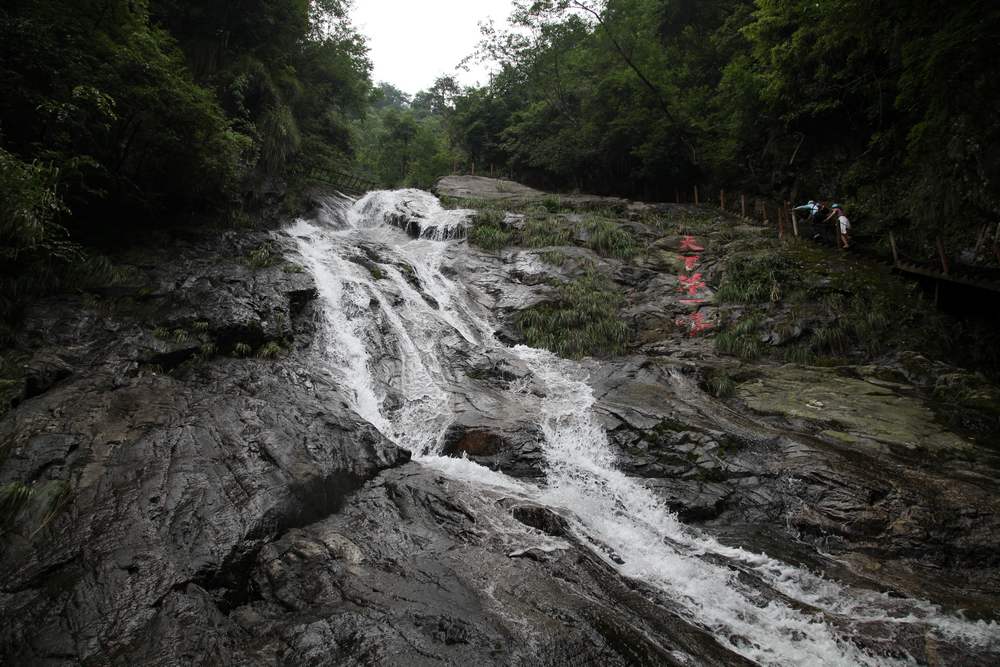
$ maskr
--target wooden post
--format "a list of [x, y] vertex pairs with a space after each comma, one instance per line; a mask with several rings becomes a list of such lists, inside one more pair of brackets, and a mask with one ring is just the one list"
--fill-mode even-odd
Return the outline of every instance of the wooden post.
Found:
[[679, 196], [679, 192], [676, 188], [675, 191], [675, 203], [679, 204], [680, 202]]
[[746, 202], [745, 195], [741, 193], [740, 197], [741, 207], [741, 217], [745, 219], [746, 217]]
[[944, 275], [949, 275], [949, 268], [946, 256], [945, 255], [943, 244], [939, 236], [936, 240], [937, 247]]
[[699, 192], [698, 187], [696, 184], [694, 187], [694, 204], [697, 205], [699, 204]]
[[778, 218], [778, 232], [779, 240], [784, 240], [784, 206], [783, 204], [777, 212]]
[[791, 206], [791, 202], [786, 202], [786, 208], [790, 216], [794, 235], [797, 238], [799, 238], [799, 232], [797, 224], [797, 217], [794, 211]]
[[720, 190], [720, 208], [724, 211], [726, 207], [725, 206], [725, 195], [724, 190]]
[[474, 176], [475, 176], [475, 161], [472, 161], [471, 166], [471, 175]]
[[899, 260], [898, 252], [896, 242], [893, 234], [890, 230], [889, 235], [889, 239], [894, 262], [894, 266], [898, 266]]
[[977, 239], [973, 255], [973, 262], [978, 257], [985, 241], [989, 234], [990, 229], [990, 225], [988, 224], [981, 226], [977, 235]]

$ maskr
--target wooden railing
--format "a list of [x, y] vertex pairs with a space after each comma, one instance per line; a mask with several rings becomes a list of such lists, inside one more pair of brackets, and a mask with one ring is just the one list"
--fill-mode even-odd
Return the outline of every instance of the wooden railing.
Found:
[[351, 173], [337, 169], [323, 170], [316, 169], [309, 173], [309, 179], [328, 185], [345, 194], [359, 196], [369, 191], [382, 189], [382, 185], [373, 180]]

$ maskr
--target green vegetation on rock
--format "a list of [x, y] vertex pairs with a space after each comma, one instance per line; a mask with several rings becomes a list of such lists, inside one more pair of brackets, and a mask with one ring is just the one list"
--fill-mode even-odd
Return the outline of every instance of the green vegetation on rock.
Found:
[[548, 349], [564, 357], [572, 358], [621, 354], [625, 351], [629, 338], [628, 326], [620, 319], [619, 310], [623, 300], [615, 285], [599, 274], [591, 272], [575, 280], [557, 286], [557, 299], [523, 310], [517, 315], [516, 324], [530, 346]]

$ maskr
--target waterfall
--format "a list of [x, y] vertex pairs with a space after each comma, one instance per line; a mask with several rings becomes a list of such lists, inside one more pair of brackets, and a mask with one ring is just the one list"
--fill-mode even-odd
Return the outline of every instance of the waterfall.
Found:
[[[415, 190], [371, 193], [360, 200], [328, 200], [314, 219], [297, 221], [290, 230], [319, 287], [326, 325], [320, 342], [328, 371], [344, 389], [353, 409], [394, 441], [412, 451], [416, 460], [453, 477], [545, 505], [567, 518], [577, 536], [620, 573], [658, 588], [678, 605], [688, 620], [711, 631], [719, 643], [761, 664], [800, 665], [906, 664], [881, 653], [851, 640], [867, 623], [878, 622], [902, 629], [915, 624], [932, 634], [968, 645], [994, 648], [1000, 644], [1000, 629], [993, 623], [965, 621], [925, 601], [903, 599], [844, 585], [767, 556], [723, 545], [705, 533], [682, 524], [649, 490], [617, 469], [613, 450], [593, 411], [595, 399], [580, 365], [523, 345], [508, 349], [495, 340], [490, 314], [468, 289], [441, 270], [446, 258], [471, 250], [456, 240], [465, 236], [469, 211], [445, 211], [431, 194]], [[543, 394], [538, 409], [543, 437], [545, 485], [514, 480], [465, 460], [438, 456], [443, 434], [454, 419], [452, 395], [461, 375], [454, 367], [459, 358], [485, 352], [506, 356], [529, 368]], [[894, 648], [891, 637], [882, 639], [888, 649]]]

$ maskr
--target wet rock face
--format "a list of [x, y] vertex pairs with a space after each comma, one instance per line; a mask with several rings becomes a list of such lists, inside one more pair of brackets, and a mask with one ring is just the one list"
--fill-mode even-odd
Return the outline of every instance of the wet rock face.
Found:
[[518, 505], [505, 510], [502, 499], [415, 466], [406, 466], [387, 473], [358, 493], [343, 512], [303, 529], [294, 530], [260, 551], [251, 576], [255, 599], [232, 611], [227, 620], [231, 631], [256, 638], [239, 656], [240, 661], [309, 664], [317, 660], [355, 664], [393, 664], [401, 657], [445, 664], [567, 664], [581, 660], [594, 664], [682, 664], [696, 656], [698, 664], [743, 664], [740, 658], [720, 648], [707, 634], [680, 621], [670, 603], [647, 589], [629, 589], [608, 566], [558, 528], [561, 519], [542, 508]]
[[[174, 245], [164, 258], [151, 257], [141, 277], [154, 289], [142, 291], [139, 306], [128, 296], [109, 297], [97, 307], [67, 298], [41, 303], [27, 317], [26, 392], [20, 406], [0, 422], [3, 457], [0, 487], [30, 489], [21, 507], [6, 506], [0, 558], [1, 653], [16, 663], [103, 661], [138, 649], [137, 658], [162, 660], [179, 640], [175, 620], [188, 619], [193, 633], [185, 642], [221, 641], [210, 628], [244, 597], [251, 564], [262, 545], [296, 526], [306, 525], [339, 509], [347, 495], [384, 469], [407, 461], [409, 456], [347, 410], [335, 386], [311, 369], [307, 352], [270, 359], [215, 356], [239, 343], [253, 351], [272, 342], [287, 348], [306, 345], [314, 326], [310, 313], [313, 288], [307, 276], [273, 267], [255, 270], [240, 261], [218, 262], [222, 238]], [[151, 329], [179, 330], [185, 333], [163, 341]]]

